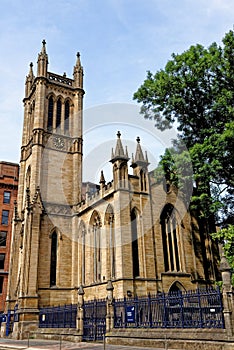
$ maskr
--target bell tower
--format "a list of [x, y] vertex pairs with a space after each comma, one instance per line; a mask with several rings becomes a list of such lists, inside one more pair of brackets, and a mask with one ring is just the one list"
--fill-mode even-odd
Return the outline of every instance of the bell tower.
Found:
[[[23, 198], [26, 188], [29, 187], [30, 193], [34, 195], [37, 187], [43, 192], [44, 200], [52, 200], [49, 192], [54, 194], [54, 190], [58, 191], [58, 180], [62, 180], [61, 184], [66, 194], [66, 200], [71, 204], [79, 202], [81, 198], [81, 184], [82, 180], [81, 176], [82, 154], [82, 121], [83, 99], [84, 92], [83, 87], [83, 68], [80, 61], [80, 53], [77, 54], [77, 60], [74, 68], [73, 79], [67, 78], [66, 73], [59, 75], [48, 71], [48, 56], [46, 52], [46, 43], [43, 39], [41, 52], [38, 54], [37, 69], [37, 76], [35, 77], [33, 71], [33, 65], [31, 62], [28, 76], [26, 78], [24, 105], [24, 119], [23, 134], [21, 152], [21, 178], [20, 197], [19, 203], [21, 206], [24, 202]], [[30, 186], [26, 185], [25, 176], [29, 168], [30, 170]], [[48, 179], [48, 175], [54, 175], [56, 178], [56, 185], [52, 186], [55, 182]], [[65, 172], [62, 168], [59, 175], [55, 168], [59, 165], [60, 167], [67, 168]], [[66, 181], [72, 183], [75, 181], [73, 188], [66, 186]], [[50, 170], [54, 170], [54, 174], [50, 174]], [[62, 159], [64, 164], [60, 164]], [[19, 211], [23, 210], [22, 206]], [[50, 165], [48, 169], [48, 162]]]
[[[68, 271], [57, 270], [52, 275], [51, 268], [51, 249], [52, 241], [56, 234], [56, 248], [60, 259], [66, 261], [70, 267], [72, 260], [71, 237], [68, 237], [72, 224], [72, 209], [81, 199], [82, 173], [82, 123], [84, 90], [83, 89], [83, 69], [78, 52], [73, 72], [73, 79], [67, 77], [66, 73], [59, 75], [48, 71], [48, 56], [46, 50], [46, 43], [43, 39], [41, 51], [38, 55], [36, 77], [33, 71], [33, 66], [31, 62], [25, 85], [23, 134], [22, 139], [18, 198], [15, 207], [15, 214], [13, 227], [12, 260], [8, 289], [7, 306], [8, 310], [13, 310], [17, 306], [19, 322], [14, 324], [14, 335], [18, 337], [38, 324], [38, 308], [56, 297], [55, 288], [60, 289], [61, 296], [64, 289], [72, 287]], [[67, 249], [62, 248], [62, 236]], [[52, 284], [56, 280], [56, 286]], [[53, 282], [50, 276], [53, 275]]]

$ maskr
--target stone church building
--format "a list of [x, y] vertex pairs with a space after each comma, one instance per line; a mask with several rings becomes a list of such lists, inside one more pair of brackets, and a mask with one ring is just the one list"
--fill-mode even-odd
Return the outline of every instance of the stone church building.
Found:
[[14, 214], [11, 260], [7, 300], [7, 308], [12, 311], [17, 304], [19, 321], [14, 323], [13, 333], [16, 337], [28, 330], [38, 329], [38, 310], [42, 307], [77, 303], [77, 293], [79, 286], [83, 287], [85, 301], [97, 298], [105, 298], [107, 283], [112, 280], [114, 298], [134, 295], [142, 296], [152, 293], [189, 290], [212, 283], [216, 280], [217, 270], [211, 242], [206, 232], [201, 232], [196, 219], [190, 215], [176, 189], [170, 186], [166, 188], [156, 183], [152, 174], [148, 170], [149, 160], [142, 150], [139, 136], [137, 139], [133, 157], [129, 158], [127, 149], [121, 139], [121, 133], [117, 131], [117, 138], [113, 142], [113, 149], [110, 153], [110, 166], [113, 170], [113, 180], [107, 184], [102, 171], [100, 175], [100, 183], [92, 187], [92, 184], [82, 185], [82, 160], [83, 156], [82, 117], [84, 92], [83, 85], [83, 68], [78, 53], [72, 80], [65, 75], [59, 75], [48, 71], [48, 57], [45, 40], [38, 56], [36, 76], [31, 63], [26, 79], [24, 105], [24, 117], [21, 152], [18, 196]]

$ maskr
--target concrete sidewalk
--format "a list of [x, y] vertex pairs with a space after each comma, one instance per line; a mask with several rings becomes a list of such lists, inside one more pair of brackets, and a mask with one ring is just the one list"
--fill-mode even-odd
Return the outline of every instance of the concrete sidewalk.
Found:
[[166, 346], [163, 348], [151, 348], [130, 346], [112, 345], [101, 343], [102, 342], [96, 343], [94, 342], [90, 343], [84, 342], [78, 343], [74, 343], [66, 341], [62, 341], [56, 340], [45, 340], [35, 339], [25, 340], [15, 340], [3, 338], [0, 338], [0, 350], [14, 350], [19, 349], [24, 350], [78, 350], [82, 349], [87, 350], [134, 350], [150, 350], [154, 349], [161, 350], [166, 349], [170, 350]]

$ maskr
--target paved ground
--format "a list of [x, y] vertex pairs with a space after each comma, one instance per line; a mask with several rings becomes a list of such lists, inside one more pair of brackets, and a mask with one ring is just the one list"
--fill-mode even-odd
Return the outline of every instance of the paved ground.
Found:
[[[59, 342], [61, 341], [39, 340], [35, 340], [29, 339], [29, 345], [27, 340], [15, 340], [0, 338], [0, 350], [25, 350], [23, 349], [30, 350], [82, 350], [80, 349], [89, 350], [135, 350], [150, 350], [155, 349], [159, 350], [159, 348], [149, 348], [143, 347], [111, 345], [107, 344], [99, 343], [74, 343], [65, 341]], [[160, 348], [160, 350], [167, 349], [166, 345], [164, 348]], [[167, 348], [169, 350], [173, 350], [171, 349]]]

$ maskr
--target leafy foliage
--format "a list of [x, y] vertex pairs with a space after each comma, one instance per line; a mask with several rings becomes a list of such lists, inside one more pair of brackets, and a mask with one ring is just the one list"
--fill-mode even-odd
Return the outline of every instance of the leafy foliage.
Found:
[[[207, 48], [199, 44], [192, 46], [186, 51], [181, 54], [172, 54], [172, 58], [168, 62], [165, 67], [154, 74], [148, 71], [146, 79], [134, 95], [134, 99], [141, 103], [141, 112], [145, 118], [154, 119], [157, 129], [164, 130], [176, 125], [178, 130], [179, 140], [174, 142], [174, 147], [165, 151], [155, 172], [155, 176], [158, 181], [165, 181], [171, 183], [180, 188], [187, 202], [189, 201], [188, 189], [192, 182], [193, 191], [189, 207], [196, 212], [203, 227], [207, 226], [207, 232], [211, 233], [215, 230], [214, 221], [223, 229], [213, 234], [213, 239], [224, 241], [224, 249], [230, 265], [234, 268], [234, 155], [234, 31], [230, 30], [224, 37], [221, 45], [214, 43]], [[182, 147], [183, 143], [187, 146], [187, 151]]]
[[[225, 254], [231, 267], [234, 272], [234, 225], [228, 225], [228, 227], [222, 229], [212, 234], [213, 239], [217, 239], [219, 241], [223, 243], [223, 246]], [[232, 279], [232, 283], [234, 286], [234, 275], [233, 273]]]
[[[172, 59], [168, 61], [164, 69], [153, 74], [149, 71], [145, 81], [134, 95], [134, 99], [142, 103], [141, 112], [145, 118], [155, 119], [155, 126], [161, 130], [169, 129], [176, 123], [181, 142], [175, 142], [174, 150], [167, 150], [162, 158], [158, 169], [154, 172], [158, 178], [162, 177], [162, 169], [165, 173], [164, 176], [176, 185], [193, 182], [194, 190], [191, 202], [191, 208], [199, 210], [201, 217], [208, 218], [215, 214], [217, 223], [224, 225], [233, 223], [234, 170], [233, 172], [234, 158], [233, 152], [234, 146], [234, 39], [234, 33], [231, 29], [225, 36], [221, 47], [214, 43], [207, 48], [199, 44], [192, 46], [186, 51], [181, 54], [172, 54]], [[188, 155], [185, 161], [185, 150], [178, 152], [182, 143], [186, 145], [193, 169], [193, 180], [190, 173], [186, 178], [184, 170], [188, 165]]]
[[218, 132], [222, 132], [226, 123], [232, 121], [234, 109], [233, 103], [234, 69], [233, 59], [234, 43], [234, 34], [231, 30], [222, 41], [225, 45], [223, 49], [214, 43], [207, 49], [200, 45], [192, 46], [182, 54], [172, 54], [172, 59], [166, 64], [165, 69], [159, 71], [154, 75], [148, 71], [147, 79], [134, 95], [134, 99], [143, 104], [141, 110], [142, 114], [147, 118], [154, 118], [156, 127], [162, 130], [172, 127], [173, 123], [177, 121], [179, 130], [188, 148], [196, 142], [203, 142], [205, 138], [213, 133], [213, 128]]

